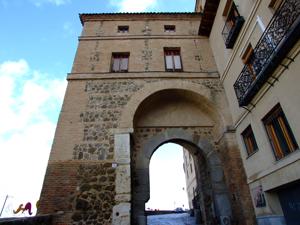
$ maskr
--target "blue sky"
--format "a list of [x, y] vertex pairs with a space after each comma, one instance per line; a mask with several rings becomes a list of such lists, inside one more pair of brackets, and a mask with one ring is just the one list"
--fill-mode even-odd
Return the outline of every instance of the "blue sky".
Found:
[[0, 18], [1, 24], [0, 47], [0, 183], [0, 209], [7, 194], [9, 196], [8, 205], [2, 216], [11, 216], [11, 207], [29, 201], [33, 203], [38, 200], [48, 159], [57, 120], [63, 98], [66, 85], [65, 79], [71, 68], [77, 46], [79, 36], [82, 28], [79, 19], [78, 13], [91, 13], [141, 11], [193, 11], [195, 0], [55, 0], [0, 0]]

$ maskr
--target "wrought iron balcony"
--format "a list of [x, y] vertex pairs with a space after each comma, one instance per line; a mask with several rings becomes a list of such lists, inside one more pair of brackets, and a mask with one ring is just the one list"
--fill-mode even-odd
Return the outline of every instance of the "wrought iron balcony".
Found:
[[232, 21], [226, 21], [223, 29], [222, 32], [223, 40], [224, 38], [226, 48], [233, 48], [235, 42], [244, 23], [244, 18], [241, 16], [239, 16], [235, 18], [234, 25], [232, 25]]
[[275, 13], [269, 24], [255, 47], [253, 54], [248, 63], [252, 67], [245, 65], [234, 85], [235, 92], [240, 106], [247, 106], [261, 88], [268, 80], [277, 67], [300, 38], [300, 0], [284, 0], [281, 5]]

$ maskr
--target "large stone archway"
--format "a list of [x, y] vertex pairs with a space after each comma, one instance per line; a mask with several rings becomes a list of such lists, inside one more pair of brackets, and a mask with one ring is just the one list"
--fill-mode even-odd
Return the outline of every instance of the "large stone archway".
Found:
[[209, 88], [182, 81], [177, 83], [168, 81], [160, 83], [149, 84], [134, 94], [123, 110], [120, 121], [120, 129], [115, 130], [116, 190], [116, 204], [113, 211], [113, 224], [135, 224], [142, 225], [146, 224], [145, 205], [149, 198], [149, 162], [154, 151], [161, 145], [167, 142], [172, 142], [182, 145], [194, 154], [197, 163], [196, 168], [197, 178], [201, 184], [202, 201], [201, 205], [206, 225], [213, 224], [213, 220], [221, 220], [230, 218], [229, 224], [251, 224], [252, 219], [247, 211], [251, 204], [248, 186], [246, 182], [239, 151], [235, 140], [234, 131], [230, 129], [231, 121], [226, 104], [226, 100], [221, 97], [216, 98]]
[[[145, 204], [149, 199], [150, 195], [149, 184], [149, 166], [151, 157], [157, 148], [163, 144], [169, 142], [176, 143], [183, 146], [194, 155], [198, 183], [200, 184], [201, 194], [201, 210], [205, 224], [212, 224], [215, 217], [216, 218], [228, 219], [232, 218], [232, 213], [229, 193], [225, 183], [224, 174], [222, 164], [215, 147], [211, 142], [210, 137], [205, 135], [200, 136], [191, 130], [186, 130], [182, 128], [168, 128], [160, 131], [156, 131], [152, 130], [153, 135], [141, 146], [142, 151], [139, 151], [134, 158], [132, 170], [133, 183], [132, 188], [132, 214], [133, 224], [146, 224], [146, 218], [144, 212]], [[203, 134], [208, 131], [202, 130]]]

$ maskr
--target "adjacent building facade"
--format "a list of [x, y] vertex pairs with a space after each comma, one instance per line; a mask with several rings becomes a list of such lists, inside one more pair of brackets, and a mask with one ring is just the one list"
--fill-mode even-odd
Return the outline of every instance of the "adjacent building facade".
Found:
[[188, 198], [189, 207], [192, 211], [194, 209], [193, 202], [194, 197], [195, 199], [197, 186], [196, 174], [193, 157], [192, 154], [190, 154], [188, 150], [183, 149], [183, 158], [184, 162], [183, 167], [185, 175], [186, 185], [186, 190]]
[[295, 225], [299, 214], [299, 183], [300, 174], [298, 145], [300, 136], [300, 124], [297, 114], [300, 104], [297, 72], [299, 68], [299, 0], [284, 0], [280, 2], [272, 0], [227, 1], [209, 0], [204, 1], [198, 0], [194, 13], [136, 13], [80, 14], [83, 29], [71, 73], [67, 76], [68, 84], [53, 143], [40, 201], [39, 214], [54, 214], [53, 224], [123, 224], [146, 225], [145, 204], [149, 198], [149, 165], [153, 152], [164, 143], [171, 142], [182, 145], [193, 158], [198, 197], [198, 202], [202, 224], [233, 224], [248, 225], [269, 223]]
[[300, 60], [299, 56], [300, 10], [300, 0], [251, 0], [247, 1], [239, 0], [222, 1], [198, 1], [204, 16], [209, 22], [203, 20], [204, 24], [200, 25], [199, 34], [209, 35], [210, 44], [220, 75], [220, 81], [223, 85], [228, 101], [239, 146], [251, 193], [257, 219], [259, 224], [284, 224], [293, 225], [299, 224], [300, 218], [299, 204], [300, 200], [300, 154], [299, 150], [300, 136], [300, 123], [298, 111], [300, 106], [299, 95], [299, 79]]

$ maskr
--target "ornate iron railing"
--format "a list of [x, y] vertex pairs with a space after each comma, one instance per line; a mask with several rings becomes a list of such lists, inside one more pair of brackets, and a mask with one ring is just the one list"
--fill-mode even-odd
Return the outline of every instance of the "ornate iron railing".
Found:
[[[247, 63], [252, 66], [252, 71], [246, 64], [234, 85], [235, 92], [240, 106], [247, 106], [260, 89], [267, 81], [277, 67], [299, 39], [300, 35], [300, 0], [284, 0], [274, 15], [255, 48], [252, 56]], [[254, 71], [255, 76], [252, 75]]]

